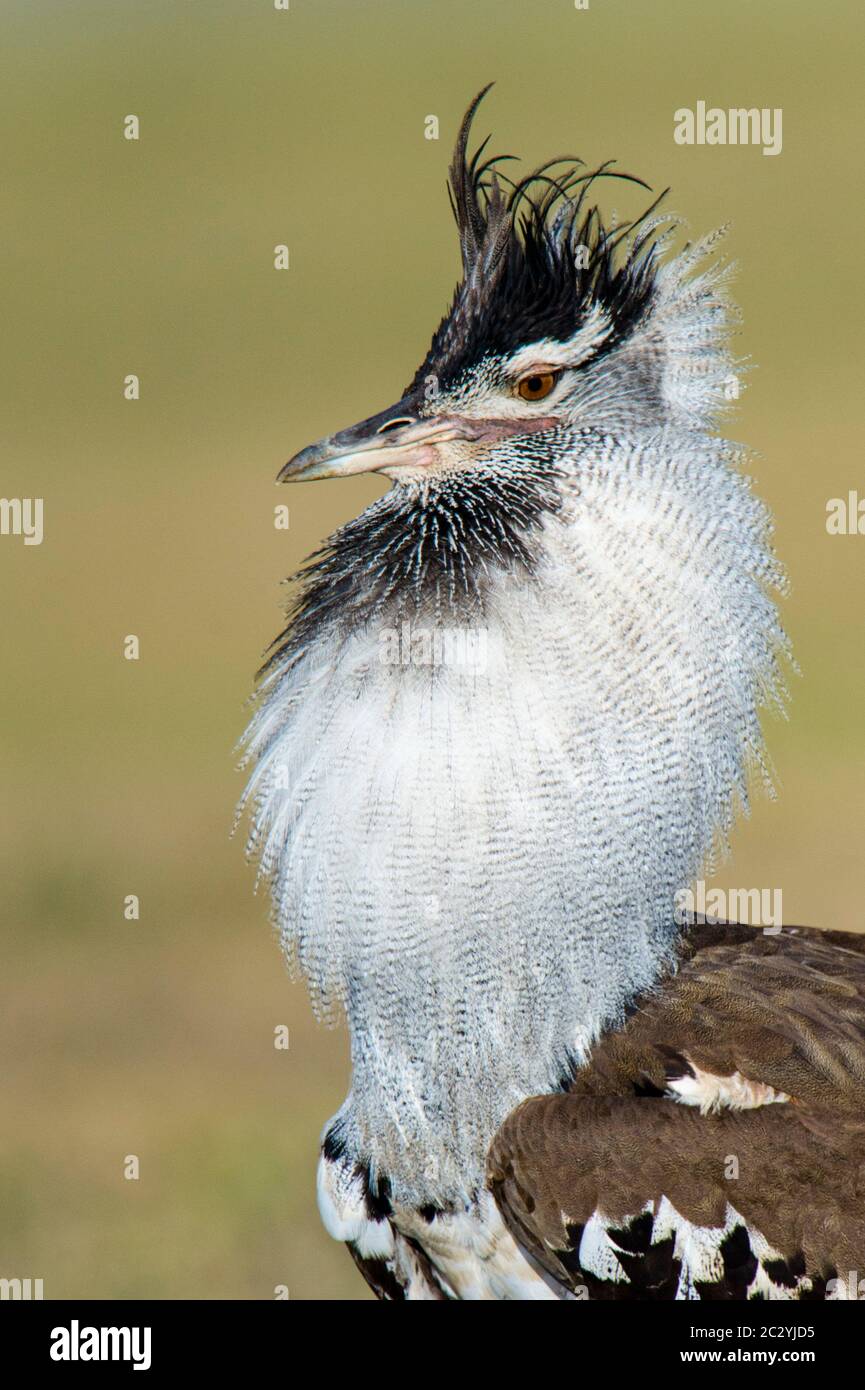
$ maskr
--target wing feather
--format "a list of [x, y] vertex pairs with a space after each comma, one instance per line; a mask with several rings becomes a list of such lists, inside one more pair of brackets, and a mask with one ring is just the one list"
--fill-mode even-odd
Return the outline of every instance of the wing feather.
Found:
[[862, 939], [802, 930], [763, 935], [746, 928], [700, 925], [689, 934], [678, 973], [638, 1003], [624, 1028], [603, 1038], [567, 1093], [529, 1099], [508, 1117], [491, 1146], [487, 1178], [506, 1222], [524, 1250], [562, 1284], [585, 1297], [667, 1298], [826, 1297], [865, 1261], [865, 958]]

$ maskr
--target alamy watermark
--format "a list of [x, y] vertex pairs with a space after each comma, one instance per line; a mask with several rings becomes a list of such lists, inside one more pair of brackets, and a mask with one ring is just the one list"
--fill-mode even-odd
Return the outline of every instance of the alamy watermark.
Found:
[[52, 1361], [94, 1361], [131, 1362], [133, 1370], [148, 1370], [151, 1365], [151, 1327], [81, 1326], [78, 1319], [73, 1319], [68, 1327], [60, 1325], [52, 1329], [49, 1353]]
[[0, 1301], [39, 1301], [44, 1299], [43, 1278], [5, 1278], [0, 1278]]
[[41, 545], [44, 536], [43, 517], [43, 498], [0, 498], [0, 536], [23, 536], [24, 545]]
[[712, 888], [707, 891], [705, 882], [699, 879], [694, 888], [683, 889], [676, 893], [674, 901], [674, 914], [677, 925], [686, 925], [695, 916], [704, 917], [708, 922], [730, 921], [777, 931], [783, 927], [782, 889], [770, 889], [730, 889]]
[[399, 627], [383, 628], [379, 635], [379, 660], [382, 665], [409, 667], [445, 667], [484, 672], [487, 666], [488, 646], [488, 630], [480, 627], [430, 627], [416, 626], [405, 620]]
[[845, 498], [830, 498], [826, 504], [826, 532], [831, 535], [865, 535], [865, 494], [861, 498], [857, 490], [850, 490]]
[[782, 152], [782, 108], [732, 108], [728, 109], [708, 107], [705, 101], [698, 101], [695, 109], [679, 108], [674, 113], [674, 141], [681, 145], [761, 145], [763, 156], [775, 156]]
[[840, 1276], [827, 1280], [826, 1292], [827, 1298], [839, 1300], [860, 1301], [865, 1300], [865, 1278], [860, 1278], [857, 1271], [846, 1271], [846, 1276]]

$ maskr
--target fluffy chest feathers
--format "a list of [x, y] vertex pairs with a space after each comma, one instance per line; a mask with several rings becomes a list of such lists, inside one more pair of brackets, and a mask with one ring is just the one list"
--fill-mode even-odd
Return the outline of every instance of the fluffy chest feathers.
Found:
[[[682, 431], [655, 432], [624, 441], [576, 429], [558, 453], [558, 471], [519, 480], [543, 499], [531, 516], [522, 506], [510, 545], [478, 546], [457, 476], [434, 495], [396, 488], [336, 538], [307, 585], [306, 604], [264, 681], [260, 707], [250, 729], [252, 844], [272, 885], [276, 920], [286, 948], [304, 972], [320, 1012], [347, 1012], [352, 1034], [353, 1086], [341, 1120], [345, 1135], [406, 1201], [455, 1201], [481, 1177], [486, 1146], [496, 1125], [525, 1096], [551, 1089], [603, 1027], [621, 1020], [624, 1006], [671, 959], [673, 894], [693, 877], [715, 834], [723, 832], [760, 740], [757, 707], [776, 686], [775, 653], [782, 640], [767, 586], [777, 579], [765, 543], [765, 513], [733, 468], [729, 445]], [[506, 487], [514, 472], [506, 455], [491, 461], [488, 482]], [[402, 520], [415, 539], [411, 547], [393, 548]], [[433, 553], [442, 543], [450, 547], [450, 563]]]

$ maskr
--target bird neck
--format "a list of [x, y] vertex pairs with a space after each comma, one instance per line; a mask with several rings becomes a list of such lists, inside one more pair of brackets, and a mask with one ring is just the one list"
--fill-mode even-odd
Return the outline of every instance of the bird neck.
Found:
[[[620, 1025], [630, 1002], [672, 966], [676, 942], [674, 896], [697, 872], [714, 837], [725, 830], [748, 763], [761, 746], [757, 705], [774, 680], [774, 652], [782, 637], [764, 584], [772, 572], [764, 541], [765, 517], [714, 441], [659, 436], [630, 447], [592, 438], [574, 444], [555, 487], [555, 505], [542, 505], [520, 533], [522, 554], [489, 553], [468, 586], [396, 584], [393, 551], [375, 551], [375, 535], [399, 525], [399, 510], [423, 509], [426, 540], [448, 533], [448, 495], [385, 498], [362, 522], [369, 543], [359, 570], [363, 530], [352, 530], [343, 556], [336, 537], [327, 591], [356, 566], [337, 614], [310, 597], [266, 681], [250, 744], [258, 763], [249, 793], [257, 806], [252, 840], [271, 879], [282, 938], [306, 976], [320, 1013], [348, 1015], [354, 1078], [339, 1124], [345, 1143], [406, 1202], [452, 1204], [481, 1184], [488, 1141], [505, 1115], [526, 1096], [554, 1089], [604, 1030]], [[368, 597], [385, 573], [391, 588]]]

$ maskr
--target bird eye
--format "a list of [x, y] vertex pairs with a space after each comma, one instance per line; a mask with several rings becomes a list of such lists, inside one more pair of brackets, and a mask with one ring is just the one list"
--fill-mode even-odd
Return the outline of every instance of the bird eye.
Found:
[[550, 394], [556, 383], [559, 373], [554, 372], [534, 373], [522, 379], [518, 384], [517, 390], [521, 398], [528, 401], [535, 401], [543, 399]]

